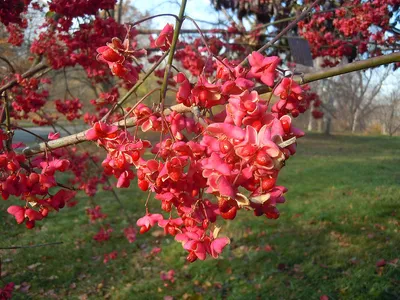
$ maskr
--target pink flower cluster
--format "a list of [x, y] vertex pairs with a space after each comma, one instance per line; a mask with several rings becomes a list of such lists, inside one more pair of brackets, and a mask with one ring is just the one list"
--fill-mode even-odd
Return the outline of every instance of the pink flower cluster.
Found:
[[[29, 162], [24, 155], [16, 153], [3, 148], [0, 157], [0, 171], [2, 175], [0, 179], [0, 190], [2, 198], [6, 200], [11, 196], [15, 196], [24, 201], [25, 206], [11, 205], [7, 210], [8, 213], [14, 216], [18, 224], [25, 223], [27, 228], [32, 229], [35, 225], [35, 221], [39, 221], [46, 217], [50, 211], [58, 211], [66, 205], [70, 205], [71, 201], [77, 192], [66, 189], [60, 189], [52, 195], [50, 192], [52, 187], [59, 186], [55, 176], [56, 172], [66, 172], [70, 164], [68, 160], [58, 158], [50, 155], [46, 157], [36, 157], [35, 160]], [[2, 144], [8, 137], [2, 132], [0, 132]]]
[[[293, 127], [290, 113], [294, 117], [306, 110], [310, 105], [303, 90], [292, 78], [280, 76], [277, 70], [280, 59], [276, 57], [266, 57], [255, 51], [249, 57], [250, 69], [235, 65], [227, 60], [217, 62], [217, 74], [214, 80], [202, 74], [193, 85], [183, 73], [176, 74], [175, 79], [179, 86], [176, 96], [176, 102], [199, 109], [197, 118], [175, 111], [164, 117], [158, 110], [139, 103], [129, 112], [143, 132], [152, 131], [162, 133], [162, 141], [153, 145], [113, 125], [97, 122], [86, 134], [87, 139], [95, 141], [107, 151], [107, 157], [102, 164], [107, 174], [112, 174], [118, 179], [117, 187], [128, 187], [132, 179], [137, 175], [139, 188], [152, 194], [160, 202], [162, 210], [171, 215], [167, 218], [158, 213], [149, 213], [147, 206], [145, 215], [136, 222], [143, 234], [155, 226], [163, 228], [166, 235], [174, 236], [188, 253], [187, 261], [204, 260], [208, 255], [217, 258], [230, 239], [218, 236], [219, 230], [215, 224], [218, 218], [233, 220], [240, 209], [250, 210], [257, 216], [263, 215], [273, 220], [279, 217], [277, 205], [284, 202], [285, 187], [277, 185], [278, 175], [286, 160], [296, 152], [296, 138], [303, 136], [303, 132]], [[270, 108], [268, 101], [261, 99], [254, 87], [259, 83], [270, 85], [279, 100]], [[146, 160], [143, 154], [149, 146], [155, 157]], [[216, 115], [208, 113], [213, 107], [226, 107]], [[174, 210], [176, 217], [171, 216]], [[198, 137], [190, 138], [194, 134]]]

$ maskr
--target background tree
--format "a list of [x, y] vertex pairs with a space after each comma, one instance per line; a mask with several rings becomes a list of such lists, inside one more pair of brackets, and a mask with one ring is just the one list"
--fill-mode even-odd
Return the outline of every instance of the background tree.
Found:
[[390, 69], [387, 68], [383, 70], [371, 70], [353, 73], [340, 76], [328, 82], [329, 88], [327, 95], [334, 98], [329, 110], [331, 114], [337, 115], [341, 118], [336, 120], [343, 125], [344, 129], [353, 133], [357, 130], [364, 130], [366, 127], [366, 123], [373, 113], [375, 113], [379, 103], [378, 95], [382, 88], [383, 83], [390, 73]]
[[379, 109], [380, 113], [379, 112], [380, 120], [384, 126], [384, 133], [387, 133], [390, 137], [399, 132], [400, 126], [400, 118], [399, 114], [400, 102], [400, 94], [396, 91], [392, 91], [386, 98], [385, 96], [384, 102], [380, 105]]
[[[320, 1], [313, 15], [301, 21], [287, 32], [284, 38], [280, 40], [280, 47], [271, 51], [276, 54], [280, 53], [289, 55], [287, 36], [299, 36], [304, 38], [310, 43], [313, 57], [324, 57], [324, 65], [331, 66], [339, 63], [344, 56], [350, 62], [357, 58], [374, 56], [394, 51], [399, 47], [397, 36], [399, 32], [399, 10], [400, 4], [398, 0], [384, 1], [352, 1], [342, 0], [338, 1], [326, 0]], [[212, 2], [216, 9], [231, 15], [232, 22], [236, 19], [238, 23], [237, 27], [244, 29], [246, 24], [250, 24], [252, 37], [259, 44], [263, 44], [278, 34], [302, 11], [314, 1], [296, 1], [292, 0], [276, 1], [257, 1], [249, 0], [245, 1], [213, 0]], [[237, 18], [233, 18], [235, 13]]]

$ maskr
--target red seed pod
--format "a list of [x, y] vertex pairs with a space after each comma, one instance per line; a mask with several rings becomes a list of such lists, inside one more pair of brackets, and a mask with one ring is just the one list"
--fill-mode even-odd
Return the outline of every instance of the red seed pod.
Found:
[[197, 260], [197, 257], [195, 253], [193, 252], [195, 251], [190, 251], [189, 254], [186, 259], [187, 259], [187, 261], [191, 262], [191, 263]]
[[123, 55], [120, 54], [116, 51], [109, 47], [108, 48], [108, 49], [103, 52], [102, 53], [103, 58], [107, 61], [112, 62], [120, 62], [124, 60], [124, 59]]
[[137, 176], [139, 180], [144, 180], [145, 178], [145, 173], [140, 169], [138, 169], [137, 172]]
[[202, 225], [203, 229], [207, 229], [209, 225], [210, 221], [207, 219], [203, 220], [203, 221]]
[[233, 164], [234, 166], [235, 162], [239, 159], [238, 158], [233, 151], [232, 153], [230, 153], [225, 156], [225, 160], [227, 164]]
[[14, 162], [8, 162], [7, 165], [7, 169], [13, 172], [17, 171], [18, 167]]
[[134, 161], [138, 161], [140, 157], [140, 155], [139, 151], [136, 150], [132, 152], [131, 156], [133, 160]]
[[275, 186], [276, 180], [275, 178], [264, 178], [262, 181], [262, 189], [265, 193], [265, 191], [269, 191], [271, 189]]
[[280, 120], [281, 123], [285, 133], [288, 134], [290, 132], [291, 122], [290, 117], [288, 116], [283, 116]]
[[149, 227], [143, 226], [141, 226], [140, 231], [141, 234], [143, 234], [150, 230], [150, 225]]
[[256, 161], [259, 165], [264, 166], [270, 166], [272, 164], [272, 160], [270, 156], [267, 154], [265, 150], [259, 150], [256, 156]]
[[246, 183], [242, 184], [243, 187], [249, 191], [254, 191], [256, 190], [258, 186], [254, 180], [252, 178], [250, 181], [249, 179]]
[[29, 176], [29, 181], [32, 186], [39, 182], [40, 176], [36, 173], [31, 173]]
[[121, 77], [127, 74], [128, 70], [120, 63], [114, 63], [111, 70], [114, 75]]
[[0, 156], [0, 168], [5, 168], [7, 165], [8, 160], [7, 159], [5, 156]]
[[173, 235], [171, 236], [175, 236], [177, 231], [175, 227], [176, 226], [167, 226], [167, 230], [168, 234]]
[[195, 220], [189, 217], [187, 217], [184, 219], [184, 223], [185, 227], [191, 227], [195, 226], [196, 222]]
[[147, 191], [149, 186], [149, 185], [148, 181], [144, 180], [140, 180], [139, 178], [138, 183], [138, 187], [143, 191]]
[[43, 217], [47, 217], [48, 213], [49, 213], [49, 209], [47, 207], [43, 207], [40, 209], [40, 213], [41, 213]]
[[221, 217], [225, 219], [233, 220], [236, 216], [238, 207], [236, 201], [232, 199], [220, 198], [218, 203]]
[[167, 212], [170, 212], [172, 208], [172, 206], [171, 202], [163, 201], [161, 207], [161, 209]]
[[233, 148], [233, 145], [227, 140], [222, 140], [221, 142], [220, 140], [219, 146], [221, 153], [226, 154], [230, 152]]
[[280, 215], [280, 214], [276, 207], [270, 205], [266, 205], [262, 207], [264, 208], [263, 209], [264, 213], [268, 219], [278, 219]]
[[197, 197], [199, 194], [199, 190], [197, 189], [193, 189], [191, 193], [192, 197]]
[[25, 224], [27, 229], [31, 229], [35, 227], [35, 222], [36, 221], [32, 220], [33, 221], [27, 220]]
[[199, 97], [200, 101], [204, 102], [207, 101], [208, 97], [209, 99], [208, 91], [206, 90], [201, 90], [199, 94]]

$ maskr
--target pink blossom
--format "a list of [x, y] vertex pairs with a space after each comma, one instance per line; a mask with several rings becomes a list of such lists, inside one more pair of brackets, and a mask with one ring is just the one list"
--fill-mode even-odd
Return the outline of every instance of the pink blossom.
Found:
[[253, 51], [249, 58], [249, 62], [251, 66], [251, 70], [250, 71], [252, 76], [261, 80], [265, 84], [272, 87], [274, 83], [276, 72], [277, 67], [280, 62], [280, 58], [276, 56], [269, 57], [265, 57], [258, 52]]
[[86, 138], [89, 140], [96, 140], [102, 138], [112, 138], [116, 136], [116, 133], [118, 129], [118, 127], [113, 125], [109, 125], [106, 123], [100, 122], [96, 122], [91, 129], [89, 129], [86, 133]]
[[166, 24], [159, 36], [155, 41], [155, 46], [160, 48], [161, 50], [166, 51], [170, 48], [172, 42], [174, 30], [173, 26], [170, 24]]
[[160, 214], [152, 214], [148, 213], [143, 217], [139, 219], [138, 220], [136, 224], [138, 225], [136, 226], [141, 226], [140, 233], [142, 234], [146, 232], [157, 223], [165, 218]]
[[219, 254], [221, 254], [225, 246], [229, 244], [230, 242], [229, 238], [225, 237], [221, 237], [223, 238], [217, 238], [213, 240], [212, 241], [210, 246], [211, 254], [213, 258], [218, 258]]

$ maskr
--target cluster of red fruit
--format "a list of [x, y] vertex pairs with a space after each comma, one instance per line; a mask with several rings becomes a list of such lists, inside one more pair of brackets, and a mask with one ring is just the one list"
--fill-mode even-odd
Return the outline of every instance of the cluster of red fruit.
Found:
[[[150, 213], [146, 204], [146, 214], [136, 222], [143, 234], [155, 225], [164, 228], [166, 234], [174, 236], [189, 253], [187, 260], [205, 259], [208, 254], [216, 258], [230, 241], [226, 238], [218, 238], [219, 228], [215, 225], [218, 218], [233, 220], [239, 209], [252, 210], [255, 215], [275, 219], [280, 216], [276, 205], [285, 201], [283, 196], [287, 189], [276, 184], [279, 172], [287, 159], [296, 152], [296, 140], [304, 133], [293, 127], [290, 115], [296, 117], [307, 109], [315, 98], [306, 96], [306, 92], [290, 77], [284, 77], [278, 70], [280, 59], [276, 57], [266, 57], [255, 51], [249, 57], [250, 68], [234, 64], [226, 59], [217, 61], [217, 74], [214, 79], [201, 74], [194, 84], [182, 73], [178, 73], [174, 78], [179, 87], [176, 93], [176, 101], [184, 105], [193, 115], [176, 111], [166, 115], [156, 107], [151, 108], [143, 104], [137, 104], [130, 114], [143, 131], [161, 132], [162, 141], [154, 145], [138, 136], [116, 126], [98, 121], [86, 134], [87, 139], [95, 141], [108, 152], [102, 164], [107, 174], [113, 175], [118, 179], [117, 187], [127, 187], [137, 175], [139, 188], [152, 194], [161, 203], [161, 209], [170, 214], [167, 218], [157, 213]], [[115, 65], [126, 61], [126, 57], [135, 55], [133, 51], [126, 52], [127, 47], [117, 47], [112, 43], [98, 49], [100, 60], [106, 62], [112, 70]], [[272, 105], [266, 100], [261, 99], [254, 87], [258, 83], [270, 86], [272, 92], [278, 100]], [[173, 31], [165, 30], [169, 35], [160, 37], [165, 43], [154, 43], [165, 46], [171, 42]], [[155, 158], [147, 158], [143, 155], [149, 147]], [[126, 80], [131, 80], [124, 74], [115, 74]], [[226, 108], [214, 113], [219, 108]], [[130, 44], [125, 39], [124, 44]]]

